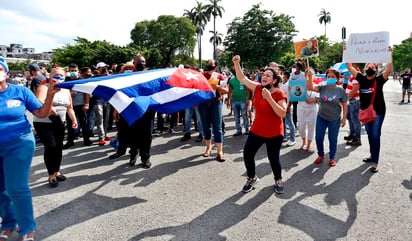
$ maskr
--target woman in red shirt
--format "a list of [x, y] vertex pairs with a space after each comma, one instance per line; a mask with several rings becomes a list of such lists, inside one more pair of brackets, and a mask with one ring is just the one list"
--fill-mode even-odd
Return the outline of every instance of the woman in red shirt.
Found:
[[268, 157], [274, 175], [275, 183], [275, 187], [274, 191], [279, 194], [284, 192], [281, 173], [280, 154], [280, 150], [284, 134], [283, 123], [283, 119], [286, 113], [286, 95], [278, 86], [282, 79], [280, 75], [273, 69], [267, 68], [263, 74], [261, 83], [252, 81], [244, 75], [240, 65], [240, 56], [237, 55], [232, 58], [236, 74], [236, 78], [242, 82], [247, 88], [254, 92], [253, 105], [256, 111], [256, 114], [243, 150], [243, 155], [247, 173], [247, 181], [243, 188], [243, 192], [248, 192], [252, 190], [254, 185], [259, 181], [255, 171], [255, 156], [260, 147], [266, 143]]

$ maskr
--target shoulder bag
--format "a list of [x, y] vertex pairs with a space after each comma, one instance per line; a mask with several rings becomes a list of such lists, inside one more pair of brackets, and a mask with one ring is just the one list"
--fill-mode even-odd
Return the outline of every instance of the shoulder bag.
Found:
[[375, 78], [373, 93], [370, 105], [365, 109], [359, 109], [359, 112], [358, 117], [359, 121], [363, 123], [367, 123], [371, 122], [375, 120], [377, 115], [375, 110], [374, 109], [373, 105], [375, 96], [376, 94], [376, 86], [377, 81]]

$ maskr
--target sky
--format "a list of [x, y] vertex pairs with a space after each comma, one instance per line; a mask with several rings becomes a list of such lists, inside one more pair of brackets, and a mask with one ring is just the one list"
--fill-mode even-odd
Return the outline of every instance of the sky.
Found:
[[[36, 53], [47, 51], [70, 44], [75, 44], [73, 40], [77, 37], [85, 38], [90, 41], [105, 40], [115, 45], [124, 46], [131, 42], [130, 33], [136, 23], [146, 20], [156, 20], [159, 15], [173, 15], [181, 18], [185, 9], [189, 10], [196, 6], [196, 0], [151, 0], [147, 1], [131, 0], [118, 0], [114, 1], [102, 0], [98, 1], [76, 0], [63, 1], [55, 0], [0, 0], [0, 14], [2, 18], [0, 25], [0, 45], [8, 45], [12, 43], [22, 44], [27, 48], [35, 48]], [[381, 2], [376, 2], [356, 0], [313, 0], [309, 1], [303, 0], [286, 1], [272, 0], [222, 0], [220, 4], [225, 10], [222, 18], [216, 18], [216, 30], [225, 36], [227, 32], [227, 24], [231, 22], [237, 17], [241, 17], [256, 4], [261, 3], [262, 9], [272, 10], [276, 14], [286, 14], [293, 17], [292, 21], [298, 31], [294, 41], [299, 41], [324, 34], [325, 29], [324, 24], [319, 23], [319, 14], [323, 8], [330, 13], [331, 23], [326, 25], [326, 35], [332, 41], [341, 41], [341, 28], [346, 27], [347, 39], [351, 33], [364, 33], [384, 31], [390, 31], [390, 45], [399, 44], [410, 36], [412, 29], [412, 20], [410, 8], [405, 5], [405, 0], [396, 0]], [[202, 42], [202, 57], [205, 59], [213, 57], [212, 45], [209, 41], [213, 27], [213, 20], [204, 29], [204, 36]], [[210, 0], [197, 0], [206, 5]], [[197, 57], [197, 48], [193, 54]]]

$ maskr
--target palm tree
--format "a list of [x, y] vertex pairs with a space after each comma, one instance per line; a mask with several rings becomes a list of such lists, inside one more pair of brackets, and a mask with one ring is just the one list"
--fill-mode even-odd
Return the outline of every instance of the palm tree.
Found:
[[331, 22], [331, 19], [330, 12], [327, 12], [323, 7], [319, 15], [318, 14], [319, 18], [320, 25], [321, 24], [323, 23], [325, 26], [325, 34], [324, 34], [326, 38], [326, 24]]
[[[210, 2], [211, 3], [204, 6], [206, 13], [209, 18], [213, 15], [213, 29], [214, 37], [216, 40], [216, 18], [217, 16], [222, 17], [222, 13], [225, 11], [223, 7], [218, 5], [221, 0], [209, 0]], [[213, 56], [216, 61], [216, 41], [214, 41], [213, 44]]]
[[216, 46], [215, 51], [214, 49], [215, 54], [217, 49], [217, 45], [218, 47], [221, 43], [222, 45], [223, 39], [222, 41], [223, 34], [221, 33], [216, 32], [216, 34], [214, 31], [210, 31], [208, 32], [212, 33], [212, 37], [209, 40], [209, 42], [213, 44], [213, 46]]
[[199, 68], [202, 68], [202, 55], [201, 48], [202, 50], [201, 38], [203, 34], [203, 31], [208, 21], [208, 18], [203, 5], [200, 1], [196, 1], [197, 5], [196, 7], [193, 7], [190, 11], [185, 9], [184, 16], [189, 18], [191, 21], [196, 27], [197, 41], [198, 45], [199, 57]]

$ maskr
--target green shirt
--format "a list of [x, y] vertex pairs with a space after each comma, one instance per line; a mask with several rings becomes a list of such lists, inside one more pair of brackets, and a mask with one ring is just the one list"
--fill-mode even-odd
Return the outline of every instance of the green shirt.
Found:
[[234, 101], [246, 101], [247, 97], [247, 90], [246, 86], [237, 79], [235, 78], [237, 77], [232, 77], [229, 81], [229, 86], [232, 90], [232, 96], [231, 100]]

